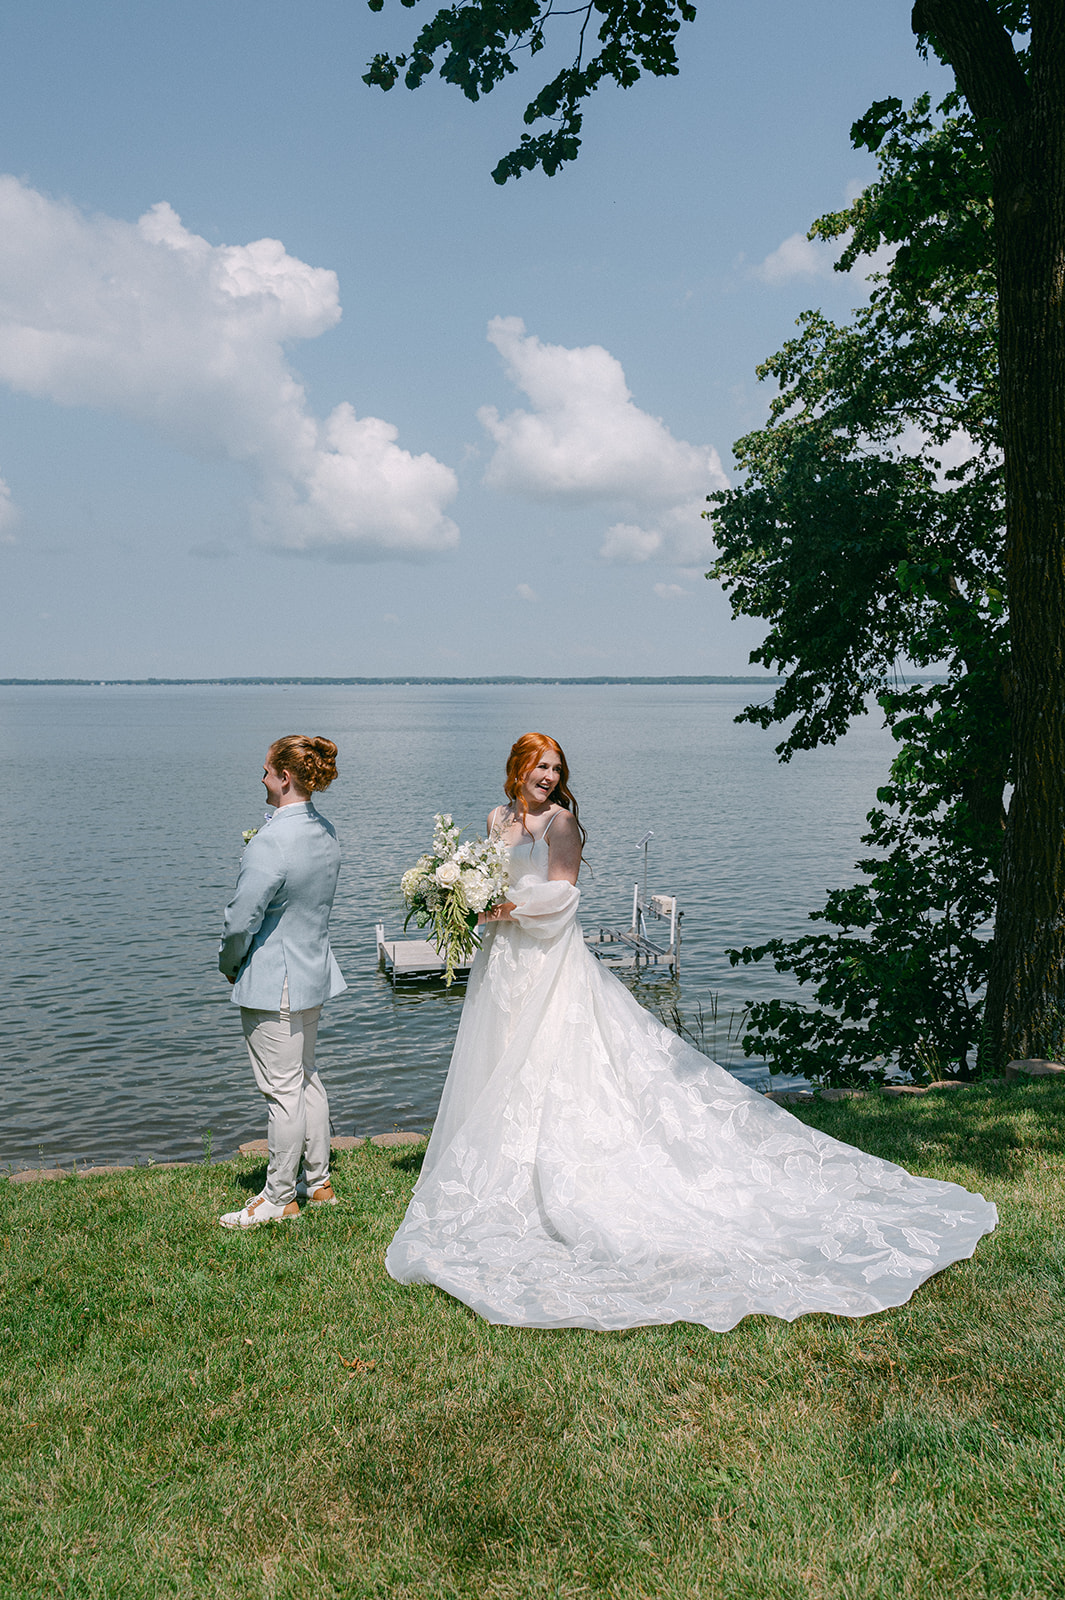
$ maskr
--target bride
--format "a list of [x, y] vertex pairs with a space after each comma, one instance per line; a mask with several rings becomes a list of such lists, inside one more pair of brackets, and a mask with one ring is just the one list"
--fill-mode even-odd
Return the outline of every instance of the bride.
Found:
[[792, 1319], [814, 1310], [859, 1318], [904, 1303], [930, 1275], [971, 1254], [997, 1221], [994, 1205], [954, 1184], [918, 1177], [810, 1128], [703, 1056], [651, 1016], [585, 947], [576, 915], [583, 832], [561, 748], [553, 739], [531, 732], [515, 743], [505, 773], [508, 804], [493, 811], [488, 824], [510, 849], [510, 899], [491, 916], [474, 963], [441, 1105], [412, 1201], [385, 1258], [395, 1280], [436, 1284], [491, 1322], [537, 1327], [620, 1328], [685, 1320], [725, 1332], [751, 1312]]

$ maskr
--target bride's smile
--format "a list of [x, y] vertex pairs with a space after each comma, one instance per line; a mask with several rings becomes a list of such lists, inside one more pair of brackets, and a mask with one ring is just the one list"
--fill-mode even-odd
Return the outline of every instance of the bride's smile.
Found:
[[561, 764], [557, 756], [550, 749], [546, 749], [536, 764], [524, 778], [522, 788], [527, 810], [535, 815], [546, 809], [559, 782], [562, 774]]

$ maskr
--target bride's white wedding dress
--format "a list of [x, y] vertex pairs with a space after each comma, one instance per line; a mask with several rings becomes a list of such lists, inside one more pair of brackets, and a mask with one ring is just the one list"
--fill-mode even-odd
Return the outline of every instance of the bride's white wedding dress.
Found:
[[918, 1177], [815, 1131], [717, 1066], [652, 1017], [585, 947], [576, 915], [579, 890], [547, 877], [548, 845], [543, 839], [510, 848], [513, 921], [487, 925], [474, 965], [438, 1116], [409, 1209], [386, 1255], [387, 1270], [399, 1281], [435, 1283], [491, 1322], [540, 1327], [574, 1326], [607, 1329], [687, 1320], [722, 1332], [757, 1311], [790, 1320], [813, 1310], [857, 1317], [901, 1304], [932, 1274], [970, 1254], [998, 1220], [994, 1205], [954, 1184]]

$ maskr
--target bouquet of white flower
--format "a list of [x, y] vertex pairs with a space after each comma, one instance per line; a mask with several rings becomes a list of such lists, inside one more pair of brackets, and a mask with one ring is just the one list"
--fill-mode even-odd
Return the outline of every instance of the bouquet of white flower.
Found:
[[468, 961], [479, 941], [476, 934], [477, 916], [506, 900], [507, 882], [507, 851], [494, 834], [486, 840], [479, 838], [460, 843], [461, 831], [450, 815], [436, 815], [432, 854], [424, 854], [401, 878], [401, 888], [408, 911], [404, 926], [405, 930], [413, 918], [420, 929], [432, 923], [434, 943], [445, 960], [445, 984], [451, 985], [457, 966]]

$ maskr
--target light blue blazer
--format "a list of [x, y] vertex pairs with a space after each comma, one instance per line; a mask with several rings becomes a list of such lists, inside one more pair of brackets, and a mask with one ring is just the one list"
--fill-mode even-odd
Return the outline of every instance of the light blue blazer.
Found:
[[314, 1008], [347, 988], [328, 941], [328, 924], [339, 873], [340, 853], [334, 828], [308, 801], [278, 808], [245, 847], [234, 895], [226, 910], [218, 964], [223, 975], [236, 980], [231, 997], [233, 1003], [252, 1009], [278, 1011], [287, 978], [289, 1009], [295, 1011]]

